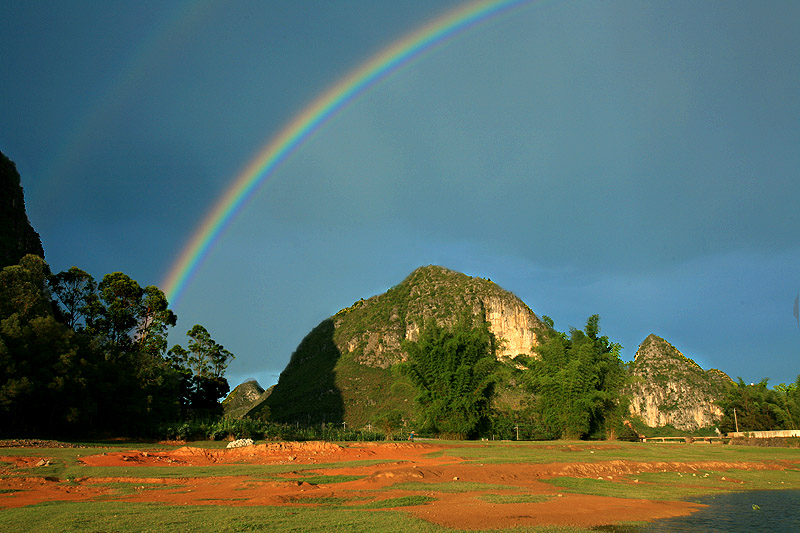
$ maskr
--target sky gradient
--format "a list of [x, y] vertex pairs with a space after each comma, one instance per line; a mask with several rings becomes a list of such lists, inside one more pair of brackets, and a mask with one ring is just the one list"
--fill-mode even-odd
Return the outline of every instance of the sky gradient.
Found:
[[[602, 332], [623, 345], [626, 361], [649, 333], [659, 334], [705, 368], [713, 367], [750, 382], [769, 377], [771, 384], [793, 381], [800, 372], [800, 332], [792, 309], [800, 284], [800, 242], [797, 238], [800, 154], [800, 6], [793, 2], [568, 2], [537, 1], [469, 29], [380, 79], [322, 125], [269, 176], [228, 223], [173, 306], [180, 320], [170, 341], [185, 343], [184, 332], [198, 322], [237, 357], [227, 371], [232, 387], [251, 376], [272, 385], [302, 337], [322, 320], [355, 301], [387, 290], [420, 265], [435, 264], [490, 279], [521, 297], [537, 314], [552, 316], [559, 330], [582, 326], [589, 314], [600, 314]], [[269, 142], [316, 100], [382, 50], [466, 3], [455, 1], [366, 1], [155, 2], [54, 5], [50, 2], [4, 2], [0, 16], [14, 23], [0, 35], [0, 149], [18, 164], [29, 214], [54, 272], [77, 265], [98, 278], [121, 270], [142, 283], [162, 286], [186, 245], [217, 203]]]

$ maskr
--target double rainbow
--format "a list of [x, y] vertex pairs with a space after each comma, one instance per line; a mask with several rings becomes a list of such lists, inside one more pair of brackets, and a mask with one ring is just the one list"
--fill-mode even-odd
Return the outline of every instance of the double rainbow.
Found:
[[237, 177], [204, 219], [171, 267], [162, 285], [168, 300], [176, 304], [192, 277], [209, 253], [213, 245], [246, 202], [286, 159], [331, 118], [386, 76], [457, 35], [513, 9], [531, 2], [533, 0], [483, 0], [457, 8], [428, 23], [382, 50], [325, 91], [299, 113], [274, 137], [265, 146]]

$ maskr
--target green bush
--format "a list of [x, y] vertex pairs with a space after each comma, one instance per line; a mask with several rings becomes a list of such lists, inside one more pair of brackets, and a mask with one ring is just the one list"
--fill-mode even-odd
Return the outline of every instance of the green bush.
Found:
[[287, 424], [281, 424], [259, 420], [222, 417], [217, 419], [195, 420], [164, 425], [159, 432], [159, 437], [170, 440], [232, 440], [246, 438], [257, 440], [286, 441], [306, 441], [313, 440], [336, 441], [375, 441], [384, 439], [384, 434], [380, 432], [357, 429], [348, 429], [329, 424], [324, 424], [313, 426], [299, 426]]

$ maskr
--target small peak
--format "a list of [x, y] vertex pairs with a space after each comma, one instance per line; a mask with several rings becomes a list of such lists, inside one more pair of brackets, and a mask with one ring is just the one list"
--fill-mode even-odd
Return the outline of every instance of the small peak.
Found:
[[664, 339], [658, 336], [653, 333], [651, 333], [641, 342], [639, 346], [637, 351], [634, 356], [634, 362], [648, 355], [652, 352], [651, 347], [653, 345], [661, 344], [666, 343]]
[[692, 359], [686, 356], [668, 341], [654, 334], [650, 334], [640, 345], [634, 357], [634, 362], [638, 362], [641, 360], [653, 360], [676, 359], [684, 362], [702, 371], [702, 368]]
[[264, 391], [263, 387], [259, 383], [255, 378], [251, 378], [246, 380], [233, 389], [235, 390], [238, 389], [242, 390], [243, 389], [256, 389], [259, 393]]
[[454, 273], [456, 272], [442, 266], [436, 265], [429, 265], [425, 266], [421, 266], [415, 269], [412, 274], [430, 273], [434, 273], [438, 274], [443, 273]]

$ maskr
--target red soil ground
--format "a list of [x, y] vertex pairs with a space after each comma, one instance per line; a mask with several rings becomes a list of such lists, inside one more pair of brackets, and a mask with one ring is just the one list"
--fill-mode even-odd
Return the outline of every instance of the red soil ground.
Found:
[[[420, 492], [387, 488], [403, 482], [430, 483], [435, 501], [402, 509], [424, 520], [448, 527], [466, 530], [541, 525], [573, 525], [587, 527], [627, 521], [644, 521], [689, 514], [700, 506], [692, 503], [603, 497], [566, 493], [542, 480], [558, 476], [602, 478], [608, 479], [643, 472], [781, 468], [785, 466], [756, 463], [649, 463], [630, 461], [612, 461], [593, 463], [505, 464], [468, 464], [455, 457], [430, 453], [452, 447], [426, 443], [352, 444], [345, 447], [325, 442], [265, 444], [234, 449], [217, 450], [183, 447], [168, 451], [125, 451], [81, 457], [82, 464], [91, 466], [164, 466], [199, 466], [233, 464], [300, 465], [366, 460], [380, 462], [366, 466], [312, 469], [318, 475], [357, 475], [366, 477], [353, 481], [327, 484], [312, 484], [295, 480], [303, 475], [288, 473], [285, 482], [245, 476], [226, 476], [183, 478], [150, 478], [133, 476], [124, 478], [78, 478], [68, 483], [49, 477], [7, 477], [13, 468], [28, 468], [47, 465], [48, 457], [0, 457], [8, 466], [0, 469], [0, 508], [25, 506], [46, 501], [83, 501], [105, 495], [115, 495], [116, 501], [153, 502], [175, 505], [277, 506], [302, 504], [306, 498], [337, 498], [357, 504], [416, 494]], [[492, 490], [496, 494], [542, 494], [550, 497], [539, 503], [509, 503], [495, 504], [479, 499], [485, 492], [440, 492], [433, 485], [455, 481], [505, 485], [511, 488]], [[135, 484], [132, 494], [120, 494], [108, 484], [114, 482]]]

